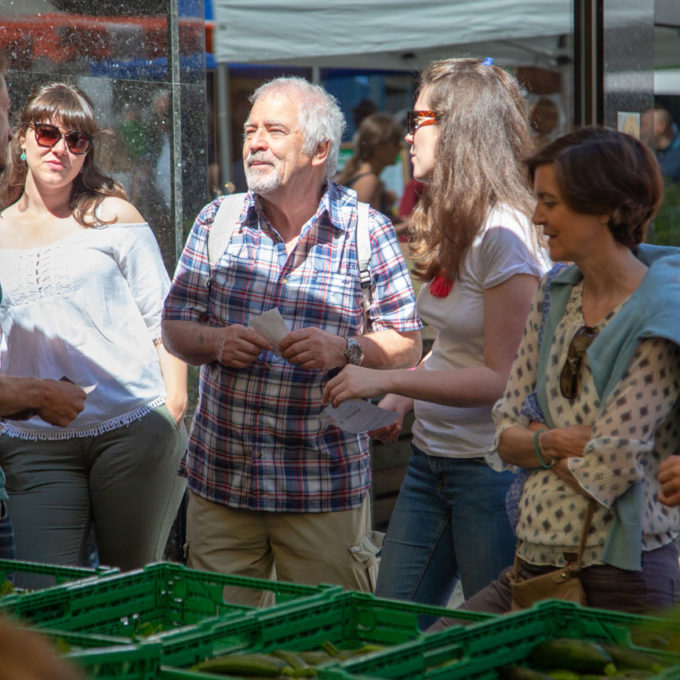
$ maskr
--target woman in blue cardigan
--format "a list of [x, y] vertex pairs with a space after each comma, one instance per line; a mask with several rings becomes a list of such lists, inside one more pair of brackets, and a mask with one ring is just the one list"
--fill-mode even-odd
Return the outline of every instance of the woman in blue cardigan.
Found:
[[[581, 561], [580, 575], [588, 605], [637, 613], [672, 605], [680, 592], [680, 574], [675, 543], [680, 525], [680, 508], [661, 503], [663, 462], [680, 449], [680, 313], [680, 250], [641, 244], [662, 198], [662, 182], [655, 156], [632, 136], [593, 126], [563, 135], [527, 161], [538, 201], [533, 220], [543, 227], [553, 261], [570, 263], [545, 276], [535, 298], [504, 395], [494, 406], [498, 452], [506, 464], [524, 468], [526, 477], [518, 509], [517, 577], [525, 579], [565, 566], [577, 552], [587, 510], [593, 509]], [[503, 613], [511, 608], [510, 567], [495, 582], [464, 604], [465, 609]]]

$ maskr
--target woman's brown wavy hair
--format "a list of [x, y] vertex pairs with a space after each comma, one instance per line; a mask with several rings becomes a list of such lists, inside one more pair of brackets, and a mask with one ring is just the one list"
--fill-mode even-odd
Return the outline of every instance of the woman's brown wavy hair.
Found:
[[96, 140], [99, 130], [95, 115], [93, 103], [87, 95], [74, 85], [57, 81], [37, 86], [30, 95], [21, 113], [19, 124], [13, 135], [10, 145], [9, 166], [5, 181], [0, 189], [0, 206], [5, 207], [17, 201], [23, 193], [27, 174], [27, 164], [21, 158], [21, 140], [27, 133], [30, 126], [36, 122], [58, 123], [63, 128], [86, 133], [91, 137], [92, 143], [86, 155], [82, 170], [73, 182], [70, 202], [72, 215], [82, 226], [92, 226], [95, 222], [94, 216], [100, 203], [108, 196], [127, 198], [122, 186], [97, 168], [94, 161]]
[[490, 209], [502, 203], [531, 217], [534, 203], [523, 161], [533, 149], [527, 119], [526, 104], [515, 77], [499, 67], [485, 64], [476, 59], [443, 59], [432, 63], [421, 74], [418, 93], [424, 93], [439, 125], [439, 140], [433, 174], [414, 212], [412, 220], [411, 247], [415, 258], [414, 276], [426, 282], [443, 272], [455, 277], [466, 253], [482, 227]]
[[608, 227], [614, 239], [634, 251], [645, 238], [647, 228], [656, 213], [663, 198], [663, 179], [654, 153], [642, 142], [627, 134], [603, 127], [587, 126], [563, 135], [541, 149], [527, 160], [529, 174], [532, 181], [538, 166], [553, 165], [558, 186], [565, 204], [575, 212], [592, 215], [609, 215]]

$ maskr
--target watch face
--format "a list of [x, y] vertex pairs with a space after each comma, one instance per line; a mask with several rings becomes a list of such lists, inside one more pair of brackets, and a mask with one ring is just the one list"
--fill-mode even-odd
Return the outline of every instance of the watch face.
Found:
[[350, 364], [356, 365], [360, 365], [363, 359], [363, 350], [360, 344], [355, 340], [348, 338], [347, 343], [347, 347], [344, 352], [345, 356]]

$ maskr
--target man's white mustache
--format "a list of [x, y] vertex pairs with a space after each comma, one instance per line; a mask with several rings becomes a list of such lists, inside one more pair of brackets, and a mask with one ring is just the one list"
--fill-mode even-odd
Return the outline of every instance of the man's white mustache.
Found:
[[247, 162], [249, 167], [255, 162], [263, 162], [274, 163], [276, 158], [273, 155], [265, 153], [255, 153], [248, 157]]

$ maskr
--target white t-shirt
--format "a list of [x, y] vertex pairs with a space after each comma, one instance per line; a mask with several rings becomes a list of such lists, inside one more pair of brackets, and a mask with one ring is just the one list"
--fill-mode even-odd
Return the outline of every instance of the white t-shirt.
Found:
[[132, 422], [164, 402], [166, 394], [153, 339], [160, 337], [160, 320], [163, 302], [169, 288], [169, 280], [154, 234], [146, 223], [106, 225], [84, 229], [50, 245], [27, 249], [0, 249], [0, 284], [3, 290], [0, 305], [0, 323], [2, 330], [1, 371], [7, 375], [60, 379], [63, 375], [81, 386], [97, 385], [86, 399], [84, 411], [66, 428], [54, 427], [36, 417], [26, 421], [5, 421], [3, 433], [29, 439], [62, 439], [97, 435]]
[[[437, 330], [437, 336], [424, 366], [425, 370], [442, 370], [484, 365], [484, 294], [487, 289], [497, 286], [517, 274], [527, 274], [541, 277], [549, 268], [550, 262], [545, 250], [536, 246], [535, 229], [526, 217], [508, 208], [499, 207], [490, 212], [485, 223], [462, 262], [460, 275], [446, 298], [431, 295], [429, 282], [422, 287], [417, 300], [417, 309], [422, 320]], [[412, 429], [414, 444], [429, 455], [454, 458], [483, 457], [492, 452], [495, 426], [491, 416], [492, 404], [475, 407], [454, 407], [416, 399], [414, 406], [416, 419]]]

